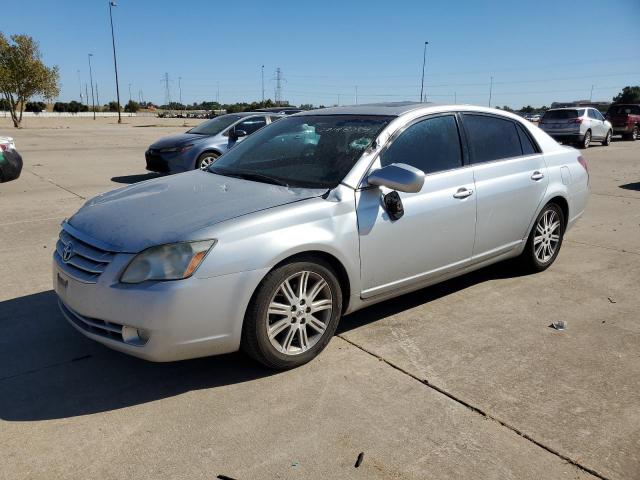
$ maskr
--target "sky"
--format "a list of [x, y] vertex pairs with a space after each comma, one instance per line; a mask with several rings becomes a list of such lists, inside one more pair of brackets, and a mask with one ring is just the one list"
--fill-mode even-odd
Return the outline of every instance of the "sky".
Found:
[[[166, 99], [164, 76], [168, 74], [170, 100], [190, 103], [218, 99], [224, 103], [262, 99], [261, 68], [264, 64], [265, 98], [275, 98], [276, 68], [282, 71], [282, 98], [293, 104], [331, 105], [420, 99], [424, 41], [429, 41], [426, 52], [425, 89], [427, 101], [488, 105], [491, 91], [491, 106], [549, 105], [553, 102], [582, 99], [609, 100], [626, 85], [640, 85], [640, 0], [527, 1], [523, 0], [468, 1], [388, 0], [297, 1], [273, 0], [211, 1], [119, 0], [113, 12], [121, 101], [145, 99], [161, 105]], [[90, 95], [88, 53], [92, 53], [93, 80], [101, 105], [116, 98], [108, 0], [2, 0], [3, 21], [0, 30], [6, 34], [25, 33], [38, 40], [45, 64], [60, 66], [60, 101], [78, 100], [86, 85]]]

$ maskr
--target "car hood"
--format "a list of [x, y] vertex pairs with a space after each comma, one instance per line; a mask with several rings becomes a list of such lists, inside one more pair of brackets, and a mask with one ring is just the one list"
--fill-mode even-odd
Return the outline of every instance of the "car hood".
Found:
[[110, 246], [114, 251], [135, 253], [151, 246], [179, 241], [202, 239], [194, 237], [195, 232], [217, 223], [251, 213], [323, 195], [326, 190], [293, 188], [222, 176], [199, 170], [147, 181], [100, 195], [88, 201], [67, 222], [74, 228], [88, 237]]
[[179, 134], [171, 135], [162, 138], [150, 145], [149, 149], [157, 149], [168, 148], [182, 145], [195, 142], [201, 141], [209, 137], [205, 135], [186, 133]]

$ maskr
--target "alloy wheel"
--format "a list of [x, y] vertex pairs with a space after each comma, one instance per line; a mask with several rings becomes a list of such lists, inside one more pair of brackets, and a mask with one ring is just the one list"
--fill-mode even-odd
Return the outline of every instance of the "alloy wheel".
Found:
[[312, 348], [323, 336], [331, 319], [333, 307], [333, 301], [331, 289], [328, 283], [320, 274], [309, 271], [302, 271], [290, 276], [281, 283], [268, 305], [266, 326], [268, 338], [271, 344], [278, 352], [288, 355], [298, 355]]
[[210, 165], [214, 163], [217, 158], [217, 157], [210, 155], [204, 157], [200, 160], [200, 164], [199, 168], [202, 170], [207, 170]]
[[589, 147], [591, 140], [591, 132], [587, 131], [585, 134], [583, 142], [584, 149], [585, 148]]
[[610, 145], [612, 138], [612, 132], [609, 130], [606, 136], [606, 138], [604, 144], [605, 145], [607, 146]]
[[553, 257], [558, 247], [560, 241], [561, 223], [559, 216], [556, 211], [549, 209], [542, 216], [539, 220], [536, 226], [536, 231], [533, 242], [535, 255], [538, 261], [544, 264], [550, 261]]

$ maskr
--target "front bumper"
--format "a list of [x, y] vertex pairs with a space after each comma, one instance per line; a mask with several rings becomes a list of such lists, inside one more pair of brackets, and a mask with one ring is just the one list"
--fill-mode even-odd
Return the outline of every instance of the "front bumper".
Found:
[[[113, 260], [95, 283], [86, 283], [70, 276], [63, 268], [58, 257], [53, 258], [53, 285], [60, 302], [60, 309], [71, 325], [86, 336], [113, 349], [151, 361], [165, 362], [213, 355], [231, 352], [239, 349], [242, 325], [246, 308], [253, 292], [267, 271], [257, 270], [207, 278], [191, 278], [179, 281], [149, 282], [127, 286], [116, 281], [120, 274], [133, 256], [129, 254], [116, 254]], [[144, 333], [142, 340], [124, 333], [125, 326], [128, 332], [139, 330]]]

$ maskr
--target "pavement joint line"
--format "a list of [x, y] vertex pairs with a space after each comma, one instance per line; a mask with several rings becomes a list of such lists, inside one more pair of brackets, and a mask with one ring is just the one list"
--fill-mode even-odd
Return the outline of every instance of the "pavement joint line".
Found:
[[62, 218], [59, 216], [55, 216], [57, 217], [48, 217], [37, 219], [32, 219], [19, 221], [3, 223], [0, 223], [0, 227], [9, 226], [18, 224], [29, 223], [39, 222], [43, 221], [56, 220]]
[[564, 242], [574, 243], [577, 244], [594, 247], [601, 248], [614, 251], [621, 253], [625, 253], [635, 255], [640, 255], [640, 252], [636, 252], [622, 249], [594, 244], [572, 240], [565, 239]]
[[0, 377], [0, 382], [17, 378], [22, 376], [29, 375], [43, 371], [49, 369], [54, 368], [68, 364], [89, 359], [94, 356], [90, 354], [86, 354], [67, 360], [47, 365], [34, 369], [3, 377]]
[[598, 472], [561, 453], [557, 450], [544, 444], [516, 427], [512, 425], [457, 397], [453, 394], [427, 380], [419, 377], [380, 355], [348, 339], [341, 334], [337, 334], [336, 336], [362, 351], [376, 358], [396, 370], [402, 373], [467, 408], [483, 417], [495, 422], [542, 449], [581, 470], [602, 480], [610, 480], [609, 478]]
[[640, 198], [624, 195], [619, 195], [602, 193], [590, 192], [591, 195], [602, 196], [618, 198], [631, 199], [636, 200], [640, 200]]
[[83, 200], [86, 200], [86, 198], [69, 189], [58, 184], [52, 180], [44, 177], [28, 169], [25, 169], [26, 171], [39, 178], [69, 193]]

